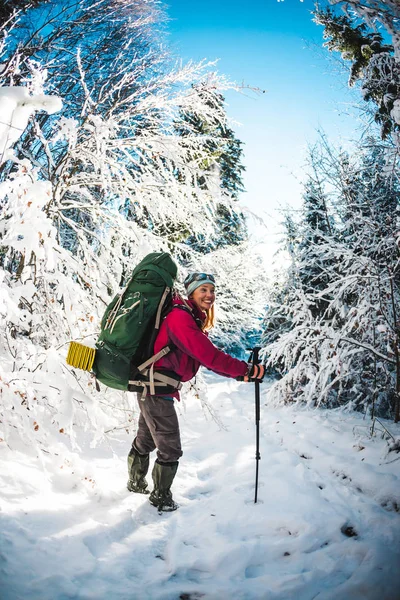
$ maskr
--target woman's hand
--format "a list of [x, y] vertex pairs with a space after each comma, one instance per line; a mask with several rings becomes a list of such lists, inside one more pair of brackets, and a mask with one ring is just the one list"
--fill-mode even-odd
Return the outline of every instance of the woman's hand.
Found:
[[265, 366], [260, 364], [256, 364], [250, 363], [248, 366], [248, 371], [246, 375], [244, 376], [243, 381], [248, 382], [252, 380], [257, 381], [262, 381], [265, 373]]

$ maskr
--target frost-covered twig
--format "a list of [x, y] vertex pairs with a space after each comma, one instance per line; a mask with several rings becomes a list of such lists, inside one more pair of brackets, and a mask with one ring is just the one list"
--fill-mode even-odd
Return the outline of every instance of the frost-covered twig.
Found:
[[371, 432], [371, 436], [373, 436], [375, 429], [375, 423], [377, 422], [381, 426], [387, 436], [388, 435], [394, 442], [395, 440], [395, 438], [382, 422], [376, 417], [374, 417], [370, 430]]

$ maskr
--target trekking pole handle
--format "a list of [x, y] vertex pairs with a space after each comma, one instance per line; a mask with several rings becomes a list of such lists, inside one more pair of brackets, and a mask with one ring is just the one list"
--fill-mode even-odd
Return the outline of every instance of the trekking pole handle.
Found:
[[253, 364], [257, 365], [261, 363], [261, 361], [259, 357], [259, 353], [261, 349], [262, 348], [257, 346], [253, 348], [247, 348], [247, 350], [251, 353], [249, 358], [249, 362], [250, 362]]

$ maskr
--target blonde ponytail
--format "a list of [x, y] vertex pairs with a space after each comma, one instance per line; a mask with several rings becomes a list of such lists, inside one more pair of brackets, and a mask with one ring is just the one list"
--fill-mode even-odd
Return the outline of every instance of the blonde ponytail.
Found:
[[206, 310], [206, 319], [202, 327], [203, 332], [204, 331], [208, 331], [212, 329], [215, 325], [215, 317], [214, 304], [211, 308]]

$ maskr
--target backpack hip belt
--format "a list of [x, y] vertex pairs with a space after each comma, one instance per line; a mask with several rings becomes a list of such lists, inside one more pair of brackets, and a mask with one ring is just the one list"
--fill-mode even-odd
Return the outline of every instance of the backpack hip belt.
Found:
[[137, 387], [141, 388], [141, 400], [145, 399], [146, 395], [155, 395], [157, 390], [155, 389], [162, 387], [172, 388], [175, 390], [181, 390], [182, 384], [179, 379], [176, 379], [164, 373], [158, 371], [154, 371], [154, 364], [173, 349], [174, 345], [172, 344], [163, 348], [157, 353], [137, 367], [137, 371], [146, 379], [142, 380], [142, 379], [129, 380], [129, 387]]

